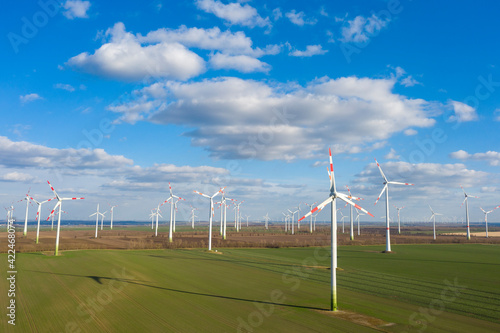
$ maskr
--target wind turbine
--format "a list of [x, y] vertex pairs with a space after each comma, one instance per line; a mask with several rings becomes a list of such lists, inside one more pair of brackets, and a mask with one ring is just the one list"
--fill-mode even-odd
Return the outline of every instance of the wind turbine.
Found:
[[264, 216], [263, 217], [265, 221], [265, 227], [267, 231], [268, 229], [268, 222], [270, 218], [268, 214], [268, 213]]
[[486, 211], [480, 207], [481, 211], [485, 214], [485, 222], [486, 234], [486, 238], [488, 238], [488, 228], [487, 215], [492, 212], [496, 209], [500, 207], [500, 205], [496, 207], [489, 211]]
[[174, 204], [174, 210], [173, 214], [174, 212], [173, 218], [174, 216], [173, 223], [173, 232], [175, 232], [176, 226], [176, 214], [178, 210], [177, 209], [177, 204], [180, 200], [184, 200], [184, 201], [186, 200], [182, 198], [178, 198], [176, 202]]
[[[96, 215], [96, 224], [95, 237], [97, 240], [98, 232], [98, 227], [99, 215], [105, 216], [103, 214], [99, 212], [99, 204], [97, 204], [97, 208], [96, 212], [90, 215], [89, 217]], [[102, 226], [101, 229], [102, 231]]]
[[358, 209], [356, 210], [357, 216], [356, 215], [357, 227], [357, 233], [359, 237], [360, 234], [360, 226], [359, 217], [363, 215], [367, 215], [366, 214], [360, 213]]
[[392, 181], [388, 181], [379, 164], [377, 160], [375, 158], [375, 161], [384, 180], [383, 185], [384, 183], [384, 186], [380, 194], [375, 203], [375, 206], [384, 192], [385, 190], [386, 208], [386, 248], [385, 252], [391, 252], [390, 236], [389, 207], [389, 184], [398, 185], [413, 185], [415, 184], [408, 183], [396, 182]]
[[50, 183], [51, 182], [47, 181], [48, 184], [51, 189], [55, 195], [58, 201], [54, 208], [47, 219], [48, 222], [50, 215], [54, 214], [55, 210], [59, 207], [58, 220], [57, 230], [56, 237], [55, 256], [59, 255], [58, 254], [59, 241], [60, 231], [60, 224], [62, 208], [62, 203], [63, 201], [74, 200], [81, 200], [85, 198], [79, 198], [74, 197], [70, 198], [61, 198], [57, 193]]
[[281, 213], [284, 215], [285, 234], [286, 233], [288, 232], [288, 219], [289, 215], [284, 213], [284, 212]]
[[36, 244], [40, 243], [39, 242], [39, 238], [40, 222], [40, 216], [41, 208], [42, 204], [50, 201], [56, 199], [55, 197], [41, 202], [39, 202], [33, 198], [31, 196], [30, 198], [38, 205], [37, 216], [36, 214], [37, 223], [37, 227]]
[[347, 217], [345, 216], [344, 216], [341, 210], [341, 208], [338, 208], [337, 210], [341, 215], [342, 229], [342, 233], [344, 233], [344, 219]]
[[151, 217], [151, 229], [154, 229], [154, 218], [155, 214], [153, 209], [152, 209], [150, 214], [149, 217]]
[[194, 225], [195, 217], [194, 211], [198, 209], [196, 208], [195, 208], [191, 206], [189, 207], [191, 207], [191, 211], [192, 225], [192, 229], [194, 229]]
[[337, 228], [336, 205], [336, 199], [339, 199], [354, 206], [373, 217], [373, 215], [361, 207], [350, 200], [347, 195], [336, 191], [335, 181], [332, 158], [331, 153], [331, 149], [329, 149], [330, 167], [328, 170], [330, 181], [330, 193], [328, 198], [319, 205], [299, 219], [301, 220], [310, 215], [324, 208], [327, 204], [331, 203], [331, 304], [330, 311], [336, 311], [337, 309], [336, 270], [337, 266]]
[[[353, 207], [354, 206], [350, 205], [350, 240], [354, 240], [354, 226], [353, 221], [354, 223], [353, 216]], [[358, 201], [362, 200], [361, 198], [352, 196], [352, 195], [348, 186], [346, 185], [349, 195], [348, 197], [351, 199], [357, 200]]]
[[466, 217], [467, 233], [467, 240], [470, 240], [470, 226], [469, 222], [468, 203], [468, 197], [478, 198], [480, 197], [469, 195], [467, 195], [467, 194], [462, 186], [462, 185], [459, 186], [462, 188], [465, 198], [461, 205], [462, 207], [465, 202], [466, 213]]
[[[291, 227], [292, 235], [294, 235], [294, 214], [299, 212], [298, 211], [298, 210], [292, 212], [292, 211], [288, 209], [288, 211], [292, 214]], [[295, 206], [294, 208], [296, 208]]]
[[118, 206], [116, 205], [112, 206], [108, 203], [111, 207], [110, 210], [111, 214], [110, 221], [110, 228], [112, 231], [113, 227], [113, 218], [114, 208]]
[[401, 234], [400, 227], [400, 210], [404, 208], [405, 206], [400, 207], [400, 208], [394, 205], [393, 206], [397, 209], [398, 221], [398, 234]]
[[431, 209], [432, 214], [429, 220], [432, 219], [433, 219], [433, 236], [434, 240], [436, 239], [436, 235], [435, 220], [435, 216], [438, 215], [443, 215], [439, 213], [435, 213], [429, 204], [430, 211]]
[[245, 215], [246, 217], [246, 225], [248, 228], [248, 219], [250, 215]]
[[100, 214], [101, 216], [101, 230], [103, 230], [103, 222], [105, 215], [107, 212], [106, 210], [105, 212], [104, 212]]
[[209, 233], [208, 250], [211, 251], [212, 237], [212, 226], [213, 206], [213, 198], [223, 191], [225, 187], [215, 193], [211, 196], [204, 194], [195, 190], [194, 192], [205, 197], [210, 199], [209, 221]]
[[169, 183], [170, 197], [163, 203], [162, 204], [162, 205], [166, 202], [170, 200], [171, 200], [170, 204], [171, 204], [170, 214], [170, 218], [169, 237], [169, 242], [172, 242], [172, 238], [174, 215], [173, 208], [174, 210], [174, 198], [181, 199], [183, 199], [173, 194], [170, 182]]
[[[310, 233], [314, 232], [313, 231], [313, 215], [311, 215], [310, 222]], [[310, 209], [311, 211], [313, 208], [313, 206], [318, 202], [315, 202], [310, 205], [306, 203], [305, 203]]]
[[[163, 218], [163, 217], [160, 213], [161, 211], [159, 207], [160, 207], [160, 203], [157, 207], [155, 212], [153, 213], [156, 218], [155, 236], [156, 237], [157, 237], [158, 225], [158, 218], [159, 216]], [[168, 201], [170, 199], [167, 199], [164, 203]]]
[[18, 202], [21, 201], [26, 200], [26, 208], [25, 221], [23, 235], [26, 236], [27, 234], [28, 216], [28, 212], [29, 208], [30, 198], [31, 198], [29, 194], [31, 189], [32, 188], [30, 188], [24, 198], [18, 201]]
[[237, 231], [238, 233], [241, 228], [241, 224], [240, 213], [240, 207], [239, 209], [240, 205], [246, 200], [242, 200], [244, 201], [241, 201], [237, 204], [236, 205], [237, 213], [236, 211], [237, 217]]

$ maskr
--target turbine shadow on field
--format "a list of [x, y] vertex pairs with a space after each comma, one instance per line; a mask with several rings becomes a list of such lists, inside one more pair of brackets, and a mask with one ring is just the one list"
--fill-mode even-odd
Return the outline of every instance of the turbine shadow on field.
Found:
[[159, 286], [151, 285], [143, 283], [139, 280], [134, 280], [100, 276], [94, 276], [82, 275], [59, 273], [39, 271], [30, 271], [32, 272], [49, 274], [75, 277], [86, 278], [90, 279], [102, 285], [102, 280], [110, 280], [132, 284], [140, 286], [152, 288], [166, 291], [185, 294], [230, 300], [237, 301], [254, 303], [265, 304], [287, 307], [294, 308], [317, 310], [322, 310], [327, 311], [327, 308], [323, 308], [290, 304], [278, 303], [275, 302], [258, 300], [241, 298], [229, 296], [210, 294], [197, 292], [163, 287]]

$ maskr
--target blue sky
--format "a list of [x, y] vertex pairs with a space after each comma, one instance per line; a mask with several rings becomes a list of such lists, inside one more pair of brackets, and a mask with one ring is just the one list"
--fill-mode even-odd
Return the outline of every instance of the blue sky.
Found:
[[[192, 191], [213, 192], [226, 185], [229, 196], [246, 202], [240, 208], [254, 220], [268, 213], [277, 219], [282, 212], [302, 202], [324, 201], [328, 193], [328, 179], [325, 167], [328, 157], [328, 146], [332, 148], [338, 186], [349, 185], [354, 194], [366, 199], [360, 203], [377, 217], [384, 215], [384, 204], [373, 205], [383, 185], [374, 161], [376, 157], [390, 180], [416, 183], [414, 187], [391, 189], [391, 204], [408, 207], [401, 212], [409, 219], [429, 219], [428, 203], [448, 221], [464, 219], [460, 183], [480, 199], [470, 199], [472, 221], [483, 220], [479, 205], [488, 210], [500, 204], [498, 127], [500, 119], [500, 77], [496, 22], [497, 3], [481, 6], [465, 1], [430, 3], [419, 1], [355, 1], [334, 3], [325, 1], [154, 1], [143, 3], [135, 1], [44, 1], [12, 4], [2, 14], [0, 105], [3, 114], [0, 136], [0, 202], [5, 206], [22, 197], [29, 188], [36, 199], [50, 198], [48, 179], [63, 196], [84, 196], [87, 200], [64, 205], [70, 219], [86, 219], [98, 204], [117, 204], [116, 219], [145, 220], [151, 209], [168, 197], [168, 181], [187, 202], [179, 206], [181, 216], [189, 216], [189, 204], [202, 209], [201, 218], [209, 203]], [[491, 221], [498, 220], [500, 209], [489, 216]]]

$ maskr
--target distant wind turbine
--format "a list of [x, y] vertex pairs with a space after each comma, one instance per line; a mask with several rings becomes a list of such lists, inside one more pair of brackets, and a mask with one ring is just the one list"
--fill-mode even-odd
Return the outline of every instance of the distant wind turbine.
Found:
[[110, 228], [112, 231], [113, 227], [113, 218], [114, 208], [118, 206], [116, 205], [112, 206], [108, 203], [111, 207], [110, 210], [111, 214], [110, 221]]
[[39, 202], [33, 198], [31, 197], [30, 197], [32, 201], [33, 201], [38, 205], [37, 216], [36, 214], [37, 224], [37, 229], [36, 240], [36, 244], [40, 243], [39, 242], [39, 238], [40, 222], [40, 216], [42, 204], [50, 201], [56, 199], [55, 197], [44, 201]]
[[500, 205], [496, 207], [489, 211], [486, 211], [480, 207], [481, 211], [484, 213], [485, 217], [485, 226], [486, 234], [486, 238], [488, 238], [488, 228], [487, 215], [492, 212], [496, 209], [500, 207]]
[[215, 193], [211, 196], [204, 194], [195, 190], [194, 192], [207, 198], [210, 199], [209, 219], [209, 233], [208, 250], [211, 251], [212, 239], [212, 226], [213, 206], [213, 198], [223, 191], [225, 187]]
[[331, 311], [337, 311], [337, 305], [336, 272], [337, 264], [337, 228], [336, 205], [336, 199], [339, 199], [351, 205], [352, 205], [373, 217], [373, 215], [361, 207], [350, 200], [347, 195], [336, 191], [335, 181], [332, 158], [331, 153], [331, 149], [329, 149], [330, 168], [328, 170], [330, 181], [330, 194], [328, 198], [305, 215], [299, 219], [302, 220], [306, 217], [320, 210], [328, 204], [331, 203], [331, 271]]
[[48, 221], [50, 217], [54, 213], [57, 208], [59, 208], [58, 221], [56, 237], [55, 257], [56, 256], [58, 255], [59, 240], [60, 232], [60, 224], [62, 208], [62, 203], [63, 201], [74, 200], [82, 200], [85, 198], [78, 198], [74, 197], [70, 198], [62, 198], [58, 195], [53, 187], [50, 183], [51, 182], [47, 181], [48, 184], [55, 195], [58, 201], [54, 208], [51, 212], [47, 220]]
[[[99, 216], [102, 215], [103, 217], [103, 214], [99, 212], [99, 204], [97, 204], [97, 208], [96, 212], [90, 215], [89, 216], [89, 217], [96, 216], [96, 222], [95, 237], [97, 240], [98, 234], [98, 228]], [[101, 229], [102, 231], [102, 228]]]
[[[353, 211], [353, 207], [354, 206], [350, 205], [350, 240], [354, 240], [354, 222]], [[348, 197], [353, 200], [358, 200], [356, 201], [364, 200], [361, 198], [352, 196], [351, 192], [348, 186], [346, 185], [349, 195]]]
[[268, 213], [264, 216], [263, 217], [265, 221], [265, 227], [267, 231], [268, 229], [268, 222], [270, 218], [268, 214]]
[[433, 219], [433, 238], [435, 241], [436, 237], [436, 233], [435, 220], [435, 216], [438, 215], [443, 215], [439, 213], [435, 213], [429, 204], [430, 211], [431, 209], [432, 214], [429, 220]]
[[404, 208], [406, 206], [398, 207], [394, 205], [393, 206], [397, 209], [398, 221], [398, 234], [401, 234], [400, 227], [400, 210]]
[[415, 184], [390, 181], [389, 182], [382, 170], [377, 160], [375, 159], [376, 164], [384, 180], [383, 185], [384, 183], [384, 186], [380, 194], [375, 203], [375, 206], [384, 192], [385, 190], [386, 206], [386, 248], [385, 252], [391, 252], [390, 234], [389, 209], [389, 184], [398, 185], [413, 185]]
[[[310, 233], [314, 232], [313, 231], [313, 215], [311, 215], [310, 222]], [[310, 205], [306, 203], [305, 203], [312, 211], [313, 207], [317, 202], [315, 202], [311, 204]]]
[[467, 195], [467, 194], [462, 186], [462, 185], [459, 186], [462, 188], [465, 198], [461, 205], [462, 207], [465, 202], [466, 215], [466, 219], [467, 235], [467, 239], [470, 240], [470, 225], [469, 221], [468, 204], [468, 197], [478, 198], [480, 197], [469, 195]]

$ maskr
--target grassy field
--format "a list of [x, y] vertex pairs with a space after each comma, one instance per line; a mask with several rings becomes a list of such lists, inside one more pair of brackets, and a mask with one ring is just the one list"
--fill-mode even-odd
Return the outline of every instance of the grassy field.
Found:
[[338, 297], [340, 313], [332, 317], [327, 311], [329, 304], [329, 249], [319, 248], [242, 249], [223, 249], [221, 253], [208, 253], [202, 250], [156, 250], [126, 251], [104, 250], [68, 251], [58, 258], [37, 253], [18, 254], [16, 260], [17, 271], [16, 292], [16, 327], [8, 326], [5, 314], [7, 303], [7, 255], [0, 255], [6, 266], [0, 273], [0, 301], [4, 312], [0, 332], [236, 332], [412, 332], [500, 332], [500, 291], [498, 287], [500, 272], [500, 246], [473, 244], [450, 245], [394, 245], [392, 254], [380, 254], [380, 246], [347, 246], [339, 248]]

